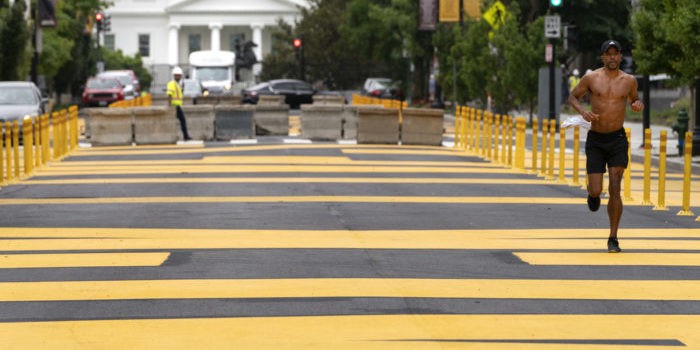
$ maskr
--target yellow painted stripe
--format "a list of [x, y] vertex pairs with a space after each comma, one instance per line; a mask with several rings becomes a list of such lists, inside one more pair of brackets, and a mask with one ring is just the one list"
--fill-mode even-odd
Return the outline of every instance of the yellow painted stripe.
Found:
[[515, 255], [525, 262], [532, 265], [612, 265], [635, 266], [700, 266], [700, 253], [681, 253], [675, 252], [671, 254], [663, 253], [625, 253], [618, 256], [614, 256], [615, 254], [589, 253], [530, 252], [516, 252]]
[[[529, 236], [494, 230], [490, 235], [479, 232], [424, 230], [389, 231], [291, 230], [187, 230], [163, 229], [126, 229], [76, 229], [72, 232], [68, 229], [62, 229], [54, 234], [2, 228], [4, 238], [0, 250], [8, 252], [22, 251], [97, 250], [242, 249], [493, 249], [521, 251], [538, 249], [557, 250], [590, 250], [605, 255], [607, 231], [599, 230], [594, 239], [572, 232], [569, 237], [543, 234]], [[631, 235], [627, 230], [623, 230], [621, 244], [624, 249], [657, 250], [700, 250], [700, 239], [676, 239], [670, 240], [644, 239], [624, 240], [625, 235]], [[694, 233], [679, 236], [690, 236]]]
[[[433, 196], [405, 196], [401, 197], [391, 196], [247, 196], [185, 197], [174, 197], [110, 197], [88, 198], [4, 198], [0, 199], [0, 205], [44, 205], [67, 204], [149, 204], [176, 203], [184, 204], [207, 203], [315, 203], [319, 202], [336, 203], [411, 203], [418, 204], [422, 203], [439, 204], [566, 204], [585, 204], [583, 198], [549, 197], [455, 197]], [[602, 204], [607, 202], [603, 199]]]
[[[236, 349], [277, 350], [303, 349], [366, 350], [463, 349], [497, 350], [623, 349], [630, 350], [675, 349], [679, 346], [615, 345], [614, 340], [677, 340], [690, 349], [700, 348], [700, 334], [695, 326], [700, 325], [700, 316], [694, 315], [372, 315], [345, 316], [263, 317], [67, 321], [0, 323], [0, 345], [9, 350], [46, 348], [78, 350], [91, 349]], [[544, 343], [548, 341], [572, 340], [572, 344]], [[498, 340], [522, 340], [522, 343], [499, 342]], [[607, 344], [595, 344], [596, 340], [612, 341]], [[593, 344], [582, 344], [577, 340], [591, 340]]]
[[427, 150], [405, 149], [381, 149], [377, 150], [365, 149], [342, 149], [342, 152], [346, 154], [370, 154], [377, 155], [375, 154], [396, 155], [426, 155], [449, 156], [457, 156], [462, 157], [465, 155], [457, 151], [451, 149], [443, 148], [444, 149]]
[[19, 268], [48, 268], [71, 267], [104, 267], [127, 266], [160, 266], [169, 257], [170, 253], [165, 253], [155, 252], [153, 253], [89, 253], [67, 254], [18, 254], [0, 255], [0, 269]]
[[507, 179], [485, 178], [374, 178], [368, 177], [346, 178], [304, 177], [300, 178], [294, 177], [229, 177], [225, 178], [219, 177], [191, 177], [189, 178], [99, 178], [77, 179], [26, 180], [21, 183], [27, 185], [92, 184], [119, 184], [152, 183], [164, 184], [171, 183], [346, 183], [401, 184], [469, 184], [528, 185], [542, 185], [542, 179]]
[[87, 174], [92, 175], [115, 174], [148, 174], [189, 173], [267, 173], [282, 172], [305, 173], [398, 173], [402, 174], [409, 173], [449, 173], [466, 174], [481, 173], [490, 174], [512, 172], [504, 168], [468, 167], [420, 167], [408, 166], [404, 167], [388, 166], [347, 166], [331, 165], [327, 166], [283, 165], [231, 165], [223, 166], [201, 165], [193, 165], [191, 166], [157, 166], [141, 169], [130, 166], [102, 166], [96, 169], [87, 167], [82, 169], [64, 168], [59, 167], [51, 168], [42, 168], [37, 170], [37, 175], [76, 175]]
[[609, 300], [683, 300], [700, 301], [700, 281], [686, 280], [537, 280], [515, 279], [403, 279], [399, 278], [383, 279], [355, 278], [302, 278], [298, 279], [197, 279], [97, 281], [23, 282], [0, 282], [0, 302], [29, 301], [167, 299], [248, 298], [359, 297], [436, 298], [495, 298]]

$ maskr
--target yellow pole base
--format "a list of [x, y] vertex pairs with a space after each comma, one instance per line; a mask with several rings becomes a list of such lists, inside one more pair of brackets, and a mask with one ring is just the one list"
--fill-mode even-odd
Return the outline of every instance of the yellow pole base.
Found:
[[649, 200], [643, 200], [639, 203], [642, 205], [654, 205], [654, 203]]
[[656, 211], [667, 211], [670, 209], [665, 206], [657, 206], [659, 205], [656, 206], [651, 210]]
[[688, 210], [682, 210], [677, 213], [677, 216], [694, 216], [694, 213], [692, 211]]

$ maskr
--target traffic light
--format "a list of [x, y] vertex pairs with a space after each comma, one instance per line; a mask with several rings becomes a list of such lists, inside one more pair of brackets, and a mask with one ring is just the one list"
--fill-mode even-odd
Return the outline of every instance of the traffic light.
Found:
[[558, 7], [562, 5], [563, 0], [550, 0], [550, 5], [553, 7]]
[[572, 24], [563, 26], [564, 41], [563, 42], [565, 50], [569, 50], [576, 51], [578, 48], [578, 31], [576, 26]]
[[111, 15], [107, 14], [104, 14], [103, 17], [102, 29], [106, 32], [110, 32], [111, 30]]
[[95, 21], [97, 32], [103, 31], [104, 17], [103, 13], [99, 12], [95, 14]]
[[301, 48], [302, 44], [302, 40], [299, 38], [295, 38], [293, 41], [293, 46], [297, 49]]

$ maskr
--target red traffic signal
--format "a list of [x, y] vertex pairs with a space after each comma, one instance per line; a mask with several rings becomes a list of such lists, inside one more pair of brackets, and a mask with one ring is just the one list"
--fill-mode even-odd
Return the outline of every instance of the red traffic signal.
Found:
[[100, 22], [102, 21], [104, 17], [102, 13], [96, 13], [95, 17], [96, 21]]
[[297, 38], [293, 40], [293, 46], [296, 48], [300, 48], [302, 45], [302, 40], [298, 38]]

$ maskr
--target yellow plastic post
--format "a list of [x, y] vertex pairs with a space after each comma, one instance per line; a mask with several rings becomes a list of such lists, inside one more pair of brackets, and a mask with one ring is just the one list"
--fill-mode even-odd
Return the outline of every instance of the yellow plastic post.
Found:
[[555, 145], [556, 123], [556, 119], [550, 119], [549, 132], [550, 132], [549, 139], [549, 150], [548, 169], [548, 173], [546, 177], [547, 180], [554, 180], [554, 165]]
[[667, 136], [667, 131], [663, 129], [660, 133], [659, 160], [658, 187], [657, 205], [652, 210], [663, 211], [669, 210], [668, 209], [665, 204], [665, 193], [666, 171], [666, 158]]
[[507, 143], [508, 125], [509, 116], [505, 115], [502, 115], [502, 119], [501, 140], [501, 159], [500, 163], [504, 165], [507, 165], [507, 152], [506, 147]]
[[40, 120], [41, 116], [37, 116], [33, 121], [34, 145], [34, 163], [36, 169], [41, 165], [41, 141]]
[[533, 173], [537, 173], [537, 164], [538, 144], [538, 137], [539, 139], [538, 130], [539, 121], [537, 120], [533, 120], [532, 127], [532, 147], [531, 172]]
[[518, 117], [517, 120], [518, 120], [519, 132], [517, 133], [516, 158], [516, 166], [518, 169], [525, 170], [525, 158], [524, 160], [525, 152], [526, 125], [526, 119], [523, 117]]
[[41, 117], [42, 143], [42, 164], [48, 163], [50, 159], [50, 142], [51, 144], [50, 135], [50, 122], [49, 118], [50, 118], [49, 114], [46, 114]]
[[514, 118], [512, 116], [508, 116], [507, 144], [506, 149], [507, 147], [507, 166], [512, 167], [513, 167], [513, 142], [514, 144], [513, 136], [515, 127], [516, 127]]
[[454, 148], [456, 149], [461, 148], [462, 144], [461, 126], [462, 122], [461, 117], [462, 119], [461, 107], [457, 105], [455, 118], [454, 135]]
[[495, 162], [499, 162], [499, 136], [501, 132], [501, 127], [502, 127], [501, 123], [502, 117], [501, 115], [495, 115], [494, 118], [494, 128], [493, 137], [494, 141], [493, 146], [494, 151], [493, 152], [493, 161]]
[[694, 215], [690, 208], [690, 190], [691, 186], [692, 154], [692, 132], [688, 131], [685, 135], [684, 146], [684, 171], [683, 192], [683, 196], [682, 209], [676, 214], [679, 216], [690, 216]]
[[12, 129], [13, 145], [14, 167], [14, 177], [18, 179], [20, 178], [20, 165], [19, 142], [19, 124], [17, 120], [13, 121]]
[[628, 165], [624, 172], [624, 201], [633, 201], [631, 194], [631, 173], [632, 169], [631, 154], [631, 128], [625, 128], [626, 135], [628, 142], [628, 158], [629, 160]]
[[480, 110], [475, 116], [476, 139], [476, 147], [475, 152], [478, 156], [482, 156], [483, 140], [481, 135], [482, 133], [482, 126], [481, 120], [482, 122], [483, 111]]
[[493, 120], [494, 116], [492, 113], [488, 113], [488, 115], [485, 122], [486, 132], [486, 139], [487, 143], [486, 156], [487, 159], [492, 160], [493, 148]]
[[23, 119], [22, 127], [24, 162], [24, 175], [28, 175], [32, 173], [33, 169], [33, 152], [32, 121], [31, 117], [27, 116]]
[[13, 162], [12, 149], [13, 151], [12, 142], [12, 127], [11, 122], [7, 121], [5, 123], [5, 133], [4, 138], [5, 142], [6, 166], [6, 173], [7, 181], [11, 182], [13, 178]]
[[3, 129], [3, 125], [0, 124], [0, 186], [2, 186], [6, 184], [5, 179], [5, 171], [4, 148], [5, 146], [3, 142], [5, 130]]
[[566, 183], [565, 172], [565, 168], [566, 166], [565, 161], [566, 151], [565, 153], [566, 147], [566, 133], [565, 129], [560, 127], [559, 136], [559, 158], [558, 181], [560, 183]]
[[78, 126], [79, 128], [78, 121], [78, 107], [76, 106], [69, 107], [70, 125], [70, 150], [77, 148], [78, 142], [79, 133]]
[[650, 198], [650, 189], [651, 157], [651, 130], [648, 128], [644, 130], [644, 159], [643, 182], [643, 198], [641, 204], [644, 205], [653, 205]]
[[573, 141], [573, 168], [572, 181], [571, 186], [580, 186], [579, 175], [579, 170], [580, 166], [579, 163], [580, 141], [580, 126], [574, 126]]
[[548, 140], [549, 128], [549, 123], [547, 119], [542, 119], [542, 136], [541, 159], [541, 167], [540, 171], [539, 176], [546, 177], [547, 151], [548, 143], [547, 138]]

